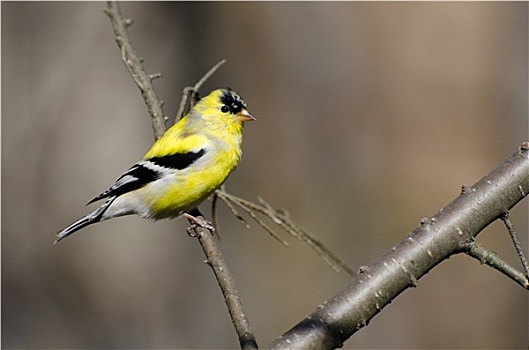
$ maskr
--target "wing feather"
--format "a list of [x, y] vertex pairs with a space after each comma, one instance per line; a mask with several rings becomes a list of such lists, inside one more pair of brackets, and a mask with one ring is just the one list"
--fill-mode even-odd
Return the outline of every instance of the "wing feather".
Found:
[[186, 169], [200, 158], [204, 156], [205, 150], [201, 149], [196, 152], [177, 153], [160, 157], [153, 157], [140, 162], [134, 165], [117, 180], [114, 185], [90, 201], [89, 204], [107, 197], [115, 197], [135, 190], [141, 188], [147, 184], [160, 178], [167, 174], [180, 170]]

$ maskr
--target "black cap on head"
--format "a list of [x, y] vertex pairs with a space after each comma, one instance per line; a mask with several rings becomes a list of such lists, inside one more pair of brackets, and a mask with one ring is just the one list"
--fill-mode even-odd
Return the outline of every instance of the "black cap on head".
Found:
[[247, 108], [246, 104], [241, 97], [237, 94], [230, 88], [225, 88], [224, 90], [223, 88], [223, 93], [220, 99], [222, 103], [230, 108], [230, 113], [235, 114], [239, 113], [242, 109], [246, 109]]

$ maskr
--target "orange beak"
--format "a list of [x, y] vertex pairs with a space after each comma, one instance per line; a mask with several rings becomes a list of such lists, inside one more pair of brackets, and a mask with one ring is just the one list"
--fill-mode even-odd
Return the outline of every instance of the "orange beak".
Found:
[[255, 119], [246, 109], [242, 109], [237, 115], [237, 118], [236, 118], [239, 122], [254, 121]]

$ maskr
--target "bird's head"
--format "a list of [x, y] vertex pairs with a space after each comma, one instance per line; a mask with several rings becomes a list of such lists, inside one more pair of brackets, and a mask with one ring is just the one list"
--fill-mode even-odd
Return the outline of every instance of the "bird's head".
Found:
[[202, 115], [204, 119], [209, 119], [219, 121], [225, 121], [236, 122], [241, 124], [247, 121], [252, 121], [256, 119], [248, 112], [246, 104], [242, 98], [230, 88], [223, 88], [212, 91], [211, 93], [200, 100], [195, 107]]

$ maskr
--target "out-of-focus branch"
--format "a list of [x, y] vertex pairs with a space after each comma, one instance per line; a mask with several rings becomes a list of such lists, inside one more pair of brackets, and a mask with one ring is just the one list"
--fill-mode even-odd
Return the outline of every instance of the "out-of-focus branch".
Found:
[[148, 112], [151, 117], [152, 126], [154, 134], [156, 140], [162, 136], [166, 132], [165, 118], [162, 108], [163, 104], [155, 92], [152, 84], [152, 80], [161, 77], [161, 73], [147, 74], [142, 64], [143, 60], [136, 52], [133, 47], [127, 33], [127, 28], [132, 24], [132, 20], [123, 18], [120, 11], [119, 3], [115, 1], [108, 1], [105, 12], [110, 19], [118, 46], [121, 51], [121, 58], [134, 81], [139, 88], [143, 98], [147, 106]]
[[201, 87], [222, 65], [226, 63], [226, 59], [223, 59], [214, 66], [193, 86], [188, 86], [183, 89], [182, 96], [178, 111], [177, 111], [175, 120], [181, 119], [186, 113], [186, 106], [189, 98], [191, 97], [191, 100], [189, 104], [189, 108], [190, 107], [197, 103], [198, 92]]
[[248, 225], [237, 211], [234, 206], [235, 205], [242, 209], [266, 231], [273, 237], [286, 246], [289, 244], [276, 234], [274, 230], [258, 217], [257, 213], [269, 218], [278, 226], [292, 236], [299, 240], [304, 242], [323, 258], [322, 259], [337, 272], [344, 271], [351, 276], [356, 276], [355, 272], [346, 264], [340, 259], [312, 234], [295, 223], [290, 219], [288, 213], [284, 210], [278, 210], [269, 205], [263, 198], [258, 198], [259, 204], [235, 196], [226, 192], [221, 189], [216, 191], [216, 196], [225, 202], [236, 217], [248, 228]]
[[421, 225], [378, 260], [361, 270], [360, 274], [348, 285], [340, 291], [335, 296], [319, 305], [316, 310], [271, 344], [268, 348], [275, 349], [332, 349], [342, 346], [343, 342], [365, 325], [399, 294], [408, 288], [417, 286], [420, 278], [438, 264], [452, 255], [468, 251], [468, 246], [484, 228], [507, 212], [529, 193], [529, 142], [525, 142], [522, 147], [481, 180], [461, 193], [456, 199], [432, 217], [421, 221]]

